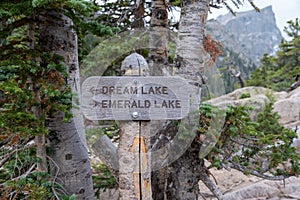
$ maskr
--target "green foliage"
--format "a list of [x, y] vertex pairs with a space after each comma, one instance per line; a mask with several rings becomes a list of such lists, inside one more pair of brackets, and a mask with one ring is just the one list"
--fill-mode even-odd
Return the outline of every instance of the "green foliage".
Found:
[[[0, 183], [2, 187], [0, 189], [0, 196], [4, 198], [11, 199], [33, 199], [40, 200], [49, 199], [53, 199], [55, 195], [53, 192], [53, 189], [58, 190], [62, 189], [60, 185], [53, 181], [50, 175], [46, 172], [42, 172], [34, 171], [35, 166], [40, 160], [35, 157], [35, 147], [25, 147], [21, 150], [12, 155], [12, 157], [3, 166], [0, 171]], [[14, 150], [2, 148], [1, 149], [0, 155], [5, 157], [8, 155], [14, 151]], [[69, 197], [61, 194], [56, 194], [62, 199], [69, 199]]]
[[35, 147], [27, 148], [33, 140], [35, 136], [48, 133], [46, 126], [46, 119], [59, 110], [65, 113], [63, 121], [67, 122], [72, 116], [70, 111], [72, 106], [72, 99], [73, 95], [70, 88], [66, 82], [68, 78], [68, 66], [65, 65], [61, 56], [44, 51], [39, 39], [39, 23], [38, 16], [45, 12], [50, 12], [54, 10], [68, 16], [73, 20], [75, 27], [80, 34], [87, 34], [88, 32], [99, 35], [112, 34], [116, 30], [106, 26], [102, 25], [91, 18], [99, 8], [95, 7], [91, 2], [82, 0], [18, 0], [14, 1], [0, 1], [0, 16], [1, 20], [0, 31], [0, 143], [1, 158], [0, 193], [1, 198], [14, 199], [53, 199], [56, 195], [61, 199], [75, 199], [74, 195], [70, 196], [64, 195], [62, 188], [57, 184], [55, 179], [48, 174], [42, 174], [36, 171], [36, 166], [41, 160], [36, 157]]
[[[147, 57], [148, 53], [149, 38], [147, 33], [146, 35], [144, 30], [136, 30], [129, 38], [128, 32], [122, 33], [113, 37], [110, 37], [107, 39], [98, 38], [98, 41], [101, 41], [89, 54], [81, 63], [81, 74], [84, 78], [95, 75], [108, 75], [113, 76], [121, 74], [120, 67], [121, 67], [121, 63], [124, 59], [128, 55], [135, 51], [144, 56]], [[97, 39], [89, 35], [90, 40], [94, 41]]]
[[225, 93], [227, 93], [232, 92], [235, 88], [236, 90], [236, 85], [240, 85], [239, 81], [238, 80], [235, 76], [231, 74], [231, 71], [240, 72], [241, 72], [241, 74], [244, 79], [248, 79], [249, 77], [257, 67], [257, 66], [247, 60], [237, 53], [227, 48], [224, 48], [224, 50], [222, 54], [218, 57], [216, 64], [219, 70], [223, 80], [225, 89]]
[[[225, 122], [218, 141], [206, 158], [211, 162], [211, 167], [221, 168], [228, 165], [249, 174], [260, 174], [262, 178], [268, 172], [275, 176], [282, 175], [286, 177], [300, 174], [300, 157], [296, 152], [294, 147], [291, 146], [293, 139], [297, 137], [296, 133], [289, 129], [285, 128], [278, 123], [278, 114], [273, 112], [273, 102], [271, 101], [262, 111], [258, 113], [256, 122], [252, 120], [249, 115], [249, 110], [252, 108], [242, 106], [236, 107], [229, 107], [225, 110], [226, 114]], [[201, 127], [198, 133], [200, 143], [204, 142], [203, 138], [206, 138], [211, 122], [211, 110], [216, 108], [210, 105], [206, 104], [201, 106], [200, 111], [200, 123]]]
[[250, 98], [251, 96], [251, 94], [249, 93], [244, 93], [240, 95], [239, 99]]
[[261, 60], [261, 67], [256, 70], [251, 74], [251, 78], [247, 81], [247, 85], [257, 86], [261, 86], [273, 89], [277, 91], [287, 90], [295, 82], [296, 77], [300, 75], [300, 42], [299, 29], [300, 31], [299, 20], [298, 18], [294, 21], [288, 21], [288, 27], [285, 27], [285, 31], [292, 39], [288, 41], [283, 40], [280, 45], [278, 50], [275, 56], [269, 55], [265, 55]]
[[98, 139], [104, 135], [106, 135], [111, 139], [117, 139], [119, 136], [119, 128], [117, 123], [114, 123], [110, 125], [108, 124], [113, 122], [109, 122], [105, 121], [107, 127], [95, 127], [97, 128], [91, 127], [86, 130], [86, 137], [88, 145], [90, 145], [90, 146], [97, 142]]
[[117, 184], [117, 183], [114, 177], [113, 177], [111, 173], [108, 169], [104, 164], [98, 164], [92, 166], [94, 172], [93, 175], [94, 189], [96, 190], [95, 194], [99, 199], [99, 196], [102, 188], [103, 189], [116, 188]]
[[[82, 39], [88, 33], [100, 36], [111, 35], [120, 29], [110, 27], [100, 23], [94, 16], [97, 11], [101, 8], [95, 6], [91, 1], [79, 0], [22, 0], [9, 1], [5, 0], [0, 2], [0, 16], [1, 20], [0, 29], [0, 143], [1, 157], [5, 159], [1, 163], [1, 170], [0, 183], [2, 187], [0, 193], [0, 197], [11, 199], [50, 199], [57, 195], [61, 199], [75, 199], [74, 195], [70, 196], [64, 195], [63, 190], [49, 174], [42, 175], [35, 171], [37, 164], [41, 160], [36, 158], [35, 146], [23, 152], [18, 150], [25, 149], [31, 143], [35, 136], [48, 133], [46, 126], [46, 119], [59, 110], [65, 112], [63, 121], [67, 122], [72, 116], [70, 111], [72, 106], [72, 99], [73, 95], [70, 88], [66, 82], [68, 78], [68, 67], [64, 63], [64, 58], [58, 55], [46, 52], [39, 39], [39, 16], [44, 13], [53, 11], [64, 14], [72, 19], [74, 23], [74, 27], [79, 35], [80, 46], [80, 50], [84, 50], [85, 43]], [[81, 51], [82, 56], [89, 53]]]

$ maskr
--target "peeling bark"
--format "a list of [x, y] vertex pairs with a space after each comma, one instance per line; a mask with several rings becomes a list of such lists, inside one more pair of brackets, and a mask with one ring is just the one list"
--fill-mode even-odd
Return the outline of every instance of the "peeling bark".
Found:
[[139, 163], [133, 162], [138, 160], [137, 155], [136, 149], [130, 149], [133, 145], [135, 137], [139, 135], [139, 122], [131, 122], [122, 122], [120, 125], [120, 133], [119, 156], [119, 186], [120, 200], [124, 200], [131, 199], [135, 200], [139, 199], [140, 193], [138, 189], [140, 184], [135, 184], [135, 180], [137, 177], [139, 172], [138, 165]]
[[158, 76], [163, 75], [167, 75], [169, 74], [166, 68], [168, 61], [167, 57], [168, 35], [169, 31], [168, 26], [168, 15], [167, 8], [166, 4], [164, 0], [153, 0], [152, 3], [151, 10], [152, 8], [152, 13], [150, 27], [149, 50], [149, 64], [150, 74]]
[[[151, 166], [150, 139], [149, 137], [150, 133], [150, 129], [149, 122], [139, 121], [122, 121], [120, 124], [120, 139], [118, 155], [119, 157], [119, 184], [120, 200], [129, 200], [127, 199], [138, 200], [143, 199], [147, 200], [151, 200], [152, 193], [151, 188]], [[134, 53], [125, 58], [125, 59], [122, 63], [121, 69], [125, 72], [125, 75], [130, 76], [144, 76], [148, 75], [148, 65], [145, 59], [141, 55]]]
[[[183, 77], [189, 81], [190, 87], [191, 100], [193, 103], [191, 106], [190, 111], [194, 111], [199, 109], [200, 101], [200, 95], [201, 87], [205, 81], [203, 77], [204, 68], [207, 60], [209, 60], [209, 56], [204, 49], [203, 44], [206, 23], [210, 0], [186, 0], [182, 2], [181, 17], [179, 27], [175, 62], [176, 74]], [[199, 158], [200, 149], [200, 145], [198, 142], [194, 141], [184, 154], [176, 161], [172, 165], [171, 174], [172, 172], [171, 178], [168, 182], [169, 193], [172, 200], [177, 199], [193, 200], [198, 199], [200, 194], [198, 182], [199, 182], [201, 173], [204, 173], [204, 160]]]

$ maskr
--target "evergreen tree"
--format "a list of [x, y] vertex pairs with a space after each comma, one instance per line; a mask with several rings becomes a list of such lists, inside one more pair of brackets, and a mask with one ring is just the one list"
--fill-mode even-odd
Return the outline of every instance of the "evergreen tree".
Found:
[[[1, 96], [0, 105], [0, 119], [1, 181], [0, 197], [11, 199], [51, 199], [77, 195], [77, 198], [92, 198], [94, 194], [91, 178], [91, 171], [87, 152], [80, 139], [80, 129], [83, 125], [75, 127], [74, 117], [80, 117], [79, 113], [73, 115], [76, 110], [71, 110], [73, 105], [72, 99], [78, 87], [78, 72], [77, 37], [74, 26], [79, 34], [84, 34], [88, 32], [103, 34], [111, 33], [108, 28], [91, 20], [85, 20], [92, 17], [97, 8], [87, 1], [61, 0], [17, 0], [13, 1], [0, 1], [0, 17], [1, 21], [0, 30], [0, 92]], [[58, 154], [64, 147], [69, 149]], [[55, 123], [51, 123], [55, 117]]]
[[[300, 173], [299, 162], [300, 164], [300, 157], [295, 151], [295, 147], [290, 146], [293, 140], [298, 135], [293, 131], [280, 125], [278, 121], [278, 114], [273, 112], [273, 101], [266, 105], [262, 111], [257, 114], [257, 120], [253, 121], [250, 117], [248, 111], [252, 108], [242, 106], [236, 107], [228, 107], [226, 110], [226, 114], [224, 127], [222, 128], [220, 137], [213, 149], [206, 157], [212, 164], [207, 168], [216, 167], [220, 169], [230, 167], [238, 170], [246, 174], [254, 175], [265, 179], [274, 180], [282, 180], [290, 176], [296, 175]], [[199, 130], [198, 135], [199, 133], [198, 141], [201, 143], [205, 143], [205, 138], [209, 137], [207, 128], [212, 119], [211, 115], [216, 108], [207, 104], [203, 104], [200, 109], [200, 123], [202, 126]]]
[[279, 46], [279, 50], [277, 51], [275, 56], [271, 55], [265, 55], [261, 60], [261, 67], [254, 71], [251, 75], [251, 78], [247, 82], [248, 85], [258, 86], [262, 86], [273, 89], [277, 91], [288, 90], [295, 81], [298, 81], [297, 77], [299, 77], [300, 73], [300, 40], [299, 31], [300, 29], [298, 17], [295, 21], [288, 21], [288, 25], [284, 30], [288, 35], [292, 39], [289, 41], [283, 40]]

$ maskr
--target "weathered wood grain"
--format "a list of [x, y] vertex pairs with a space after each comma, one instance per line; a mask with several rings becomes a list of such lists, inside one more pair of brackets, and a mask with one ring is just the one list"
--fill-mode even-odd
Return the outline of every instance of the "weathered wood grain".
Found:
[[82, 86], [82, 111], [88, 120], [151, 120], [174, 119], [181, 119], [187, 115], [189, 111], [190, 103], [189, 101], [190, 97], [187, 83], [183, 78], [171, 76], [167, 77], [152, 76], [148, 77], [103, 77], [95, 76], [85, 80]]

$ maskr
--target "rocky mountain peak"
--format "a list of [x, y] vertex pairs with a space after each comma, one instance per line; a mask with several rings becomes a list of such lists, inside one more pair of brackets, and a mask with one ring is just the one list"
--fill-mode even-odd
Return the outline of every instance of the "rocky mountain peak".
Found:
[[235, 16], [230, 13], [224, 14], [226, 15], [221, 15], [217, 17], [217, 21], [226, 26], [227, 24], [232, 22], [233, 19], [233, 21], [240, 20], [246, 22], [256, 22], [262, 19], [266, 20], [268, 17], [268, 19], [271, 23], [276, 24], [275, 16], [272, 9], [272, 6], [268, 6], [266, 7], [261, 9], [260, 12], [258, 12], [254, 10], [249, 11], [239, 12]]
[[217, 58], [216, 65], [221, 71], [224, 81], [226, 93], [234, 90], [234, 84], [238, 83], [236, 78], [232, 74], [233, 71], [237, 72], [241, 72], [243, 80], [249, 78], [252, 71], [259, 67], [260, 61], [264, 54], [271, 54], [275, 52], [275, 47], [279, 45], [283, 37], [276, 23], [275, 15], [271, 6], [260, 9], [260, 12], [256, 12], [255, 10], [243, 12], [238, 12], [235, 16], [230, 13], [220, 16], [215, 20], [213, 19], [208, 21], [207, 26], [207, 33], [211, 35], [215, 40], [221, 42], [224, 50], [223, 54]]
[[236, 40], [240, 45], [249, 50], [250, 54], [250, 58], [255, 64], [259, 64], [259, 60], [265, 53], [269, 54], [274, 52], [274, 47], [278, 45], [283, 38], [279, 29], [276, 24], [275, 14], [272, 9], [272, 6], [267, 6], [269, 7], [262, 8], [260, 12], [256, 12], [255, 10], [243, 12], [239, 12], [234, 16], [230, 13], [217, 17], [217, 21], [223, 25], [225, 30], [233, 34]]

